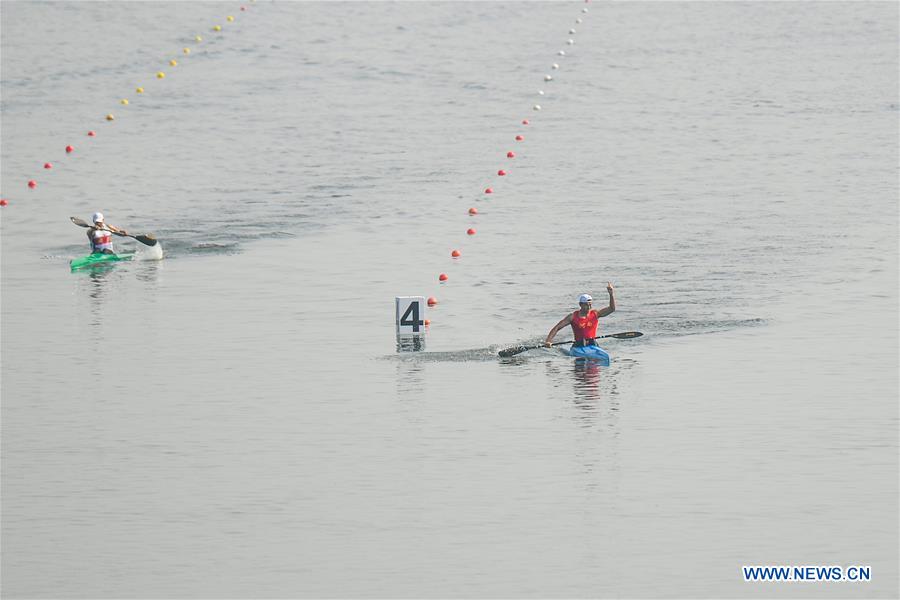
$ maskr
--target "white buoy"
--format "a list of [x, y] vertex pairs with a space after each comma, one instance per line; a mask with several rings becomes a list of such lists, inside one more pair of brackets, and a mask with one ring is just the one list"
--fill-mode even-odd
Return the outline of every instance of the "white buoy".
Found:
[[574, 45], [574, 43], [575, 43], [573, 39], [568, 39], [567, 42], [568, 45]]
[[559, 52], [558, 50], [558, 55], [563, 56], [567, 55], [566, 54], [564, 50], [560, 50]]
[[545, 94], [543, 90], [538, 90], [538, 95], [544, 96], [543, 95]]
[[581, 24], [583, 22], [581, 18], [577, 18], [576, 20], [576, 24]]
[[559, 69], [559, 65], [556, 63], [555, 62], [552, 66], [552, 69]]
[[548, 82], [552, 80], [553, 79], [551, 75], [547, 74], [546, 76], [545, 74], [544, 80]]
[[582, 13], [588, 13], [588, 9], [587, 8], [583, 8], [582, 11]]
[[569, 32], [569, 34], [573, 34], [572, 35], [576, 34], [576, 30], [574, 29], [570, 29]]
[[533, 110], [538, 111], [542, 110], [541, 109], [541, 106], [537, 104], [533, 106]]

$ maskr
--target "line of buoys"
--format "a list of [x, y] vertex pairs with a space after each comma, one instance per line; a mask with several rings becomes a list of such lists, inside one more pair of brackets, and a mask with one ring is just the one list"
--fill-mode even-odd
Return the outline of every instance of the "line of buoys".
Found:
[[[446, 284], [450, 277], [445, 273], [439, 273], [438, 280], [440, 285]], [[436, 296], [428, 296], [427, 303], [429, 307], [435, 307], [438, 303]], [[462, 251], [454, 248], [450, 253], [451, 259], [459, 259]], [[499, 177], [506, 177], [510, 173], [505, 169], [500, 167], [495, 174]], [[492, 186], [488, 186], [483, 189], [483, 195], [492, 195], [496, 192]], [[478, 208], [472, 207], [467, 210], [470, 217], [476, 217], [479, 213]], [[554, 76], [548, 73], [543, 76], [544, 83], [550, 83], [555, 80]], [[526, 141], [523, 134], [516, 134], [514, 138], [515, 142], [522, 143]], [[506, 154], [507, 159], [516, 159], [516, 152], [509, 150]], [[467, 236], [473, 236], [477, 233], [475, 228], [470, 227], [466, 231]], [[542, 111], [542, 105], [534, 104], [531, 109], [536, 112]], [[566, 41], [566, 46], [573, 46], [575, 42], [574, 38], [570, 37]], [[561, 49], [557, 51], [557, 56], [564, 57], [568, 55], [565, 50]], [[521, 120], [521, 126], [530, 126], [530, 120], [526, 118]], [[550, 70], [559, 70], [560, 66], [558, 62], [553, 62]], [[576, 33], [576, 28], [570, 28], [567, 33], [573, 37]], [[536, 94], [543, 97], [547, 96], [545, 90], [541, 89]], [[575, 24], [581, 24], [584, 20], [580, 17], [575, 19]], [[586, 7], [582, 9], [582, 15], [588, 12]], [[426, 326], [430, 326], [430, 320], [425, 320]], [[585, 0], [586, 4], [590, 0]]]
[[[36, 189], [39, 183], [34, 179], [27, 180], [27, 187], [31, 189]], [[65, 146], [65, 151], [67, 155], [72, 154], [76, 148], [70, 144]], [[116, 120], [115, 114], [109, 113], [105, 115], [106, 122], [112, 122]], [[129, 106], [131, 102], [126, 98], [119, 99], [119, 104], [123, 106]], [[156, 74], [156, 78], [160, 80], [166, 78], [166, 73], [159, 70]], [[178, 62], [173, 58], [168, 61], [168, 66], [173, 67], [178, 66]], [[182, 53], [186, 56], [191, 55], [191, 49], [186, 47], [182, 49]], [[138, 94], [145, 94], [144, 87], [139, 86], [134, 90]], [[44, 162], [44, 169], [49, 170], [53, 168], [52, 162]], [[93, 130], [88, 130], [87, 136], [93, 138], [98, 134]], [[226, 22], [233, 23], [236, 17], [230, 15], [226, 17]], [[0, 206], [8, 206], [9, 202], [5, 197]], [[199, 35], [194, 36], [196, 42], [200, 42], [204, 39]], [[217, 25], [212, 28], [216, 31], [222, 31], [221, 25]], [[246, 5], [239, 8], [243, 12], [247, 10]]]

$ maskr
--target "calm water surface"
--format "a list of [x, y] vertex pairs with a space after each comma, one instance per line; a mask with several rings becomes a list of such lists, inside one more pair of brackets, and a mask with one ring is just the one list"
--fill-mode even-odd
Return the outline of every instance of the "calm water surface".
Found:
[[[306, 3], [156, 3], [2, 2], [2, 194], [12, 204], [2, 209], [2, 591], [8, 598], [494, 597], [898, 597], [898, 582], [898, 6], [894, 3]], [[600, 324], [604, 332], [643, 330], [640, 340], [610, 341], [611, 368], [582, 366], [549, 349], [499, 361], [497, 349], [542, 338], [586, 290], [602, 304], [607, 280], [617, 286], [619, 310]], [[67, 260], [85, 254], [84, 233], [67, 220], [97, 211], [132, 232], [154, 232], [167, 257], [72, 276]], [[746, 584], [741, 565], [872, 565], [870, 583]], [[393, 297], [437, 295], [425, 354], [394, 353]]]

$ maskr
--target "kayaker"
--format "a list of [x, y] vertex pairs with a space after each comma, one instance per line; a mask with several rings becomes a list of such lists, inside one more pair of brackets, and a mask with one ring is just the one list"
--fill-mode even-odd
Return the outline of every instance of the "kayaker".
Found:
[[90, 241], [92, 253], [114, 254], [111, 233], [115, 233], [128, 234], [125, 230], [105, 223], [103, 213], [97, 212], [92, 215], [93, 226], [87, 230], [87, 235]]
[[612, 284], [608, 282], [607, 289], [609, 296], [609, 305], [601, 310], [592, 310], [593, 297], [589, 294], [582, 294], [578, 299], [579, 309], [568, 315], [556, 324], [547, 335], [544, 345], [550, 347], [555, 336], [564, 327], [571, 325], [575, 339], [572, 348], [591, 346], [597, 346], [595, 339], [597, 332], [599, 318], [605, 317], [614, 312], [616, 308], [615, 304], [614, 289]]

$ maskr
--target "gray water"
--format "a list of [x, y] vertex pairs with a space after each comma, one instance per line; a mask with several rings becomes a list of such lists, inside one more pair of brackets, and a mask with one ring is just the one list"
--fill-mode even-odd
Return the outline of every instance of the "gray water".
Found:
[[[4, 598], [517, 597], [898, 597], [898, 4], [885, 2], [583, 3], [246, 3], [99, 3], [1, 2], [2, 38], [2, 250], [2, 593]], [[601, 332], [643, 330], [640, 340], [610, 341], [611, 368], [578, 365], [556, 351], [538, 350], [500, 361], [497, 349], [542, 338], [585, 291], [603, 307], [607, 280], [617, 287], [618, 311], [601, 322]], [[84, 233], [67, 220], [100, 210], [117, 226], [158, 236], [167, 258], [70, 275], [67, 261], [87, 252]], [[741, 565], [871, 565], [868, 583], [744, 583]], [[392, 301], [396, 295], [437, 296], [425, 354], [396, 355]]]

